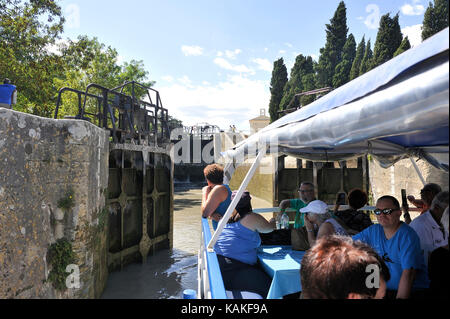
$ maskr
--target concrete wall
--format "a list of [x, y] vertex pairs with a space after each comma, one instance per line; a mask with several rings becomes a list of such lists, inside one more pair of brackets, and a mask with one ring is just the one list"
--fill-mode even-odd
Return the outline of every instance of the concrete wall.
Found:
[[[99, 297], [105, 286], [107, 277], [107, 229], [98, 223], [105, 204], [105, 191], [108, 185], [108, 137], [107, 132], [87, 122], [70, 120], [53, 120], [0, 108], [0, 298], [92, 298]], [[61, 292], [56, 290], [46, 280], [51, 269], [47, 257], [48, 248], [61, 236], [72, 242], [73, 248], [80, 271], [81, 285], [80, 289], [71, 289]], [[74, 192], [74, 207], [66, 211], [57, 208], [59, 202], [71, 188]]]
[[[397, 198], [401, 203], [401, 189], [406, 189], [407, 194], [420, 198], [420, 190], [424, 187], [409, 158], [398, 162], [390, 168], [386, 169], [382, 168], [373, 160], [369, 161], [369, 174], [374, 200], [384, 195], [391, 195]], [[449, 174], [435, 168], [424, 161], [421, 160], [416, 163], [424, 178], [426, 183], [435, 183], [441, 186], [443, 190], [449, 190]], [[410, 213], [413, 218], [418, 215], [416, 213]]]

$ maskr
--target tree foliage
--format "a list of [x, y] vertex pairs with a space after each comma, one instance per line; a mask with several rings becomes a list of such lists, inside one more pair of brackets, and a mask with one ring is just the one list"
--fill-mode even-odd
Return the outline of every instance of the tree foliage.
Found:
[[411, 46], [408, 37], [406, 36], [402, 41], [400, 45], [396, 51], [395, 50], [394, 57], [406, 51], [411, 48]]
[[291, 71], [290, 77], [284, 88], [283, 98], [280, 103], [280, 110], [285, 110], [290, 107], [294, 107], [294, 105], [290, 105], [296, 95], [304, 91], [303, 81], [302, 80], [306, 75], [314, 73], [314, 63], [311, 56], [306, 57], [300, 54], [296, 58], [295, 63]]
[[325, 47], [320, 49], [320, 55], [317, 67], [317, 83], [319, 87], [332, 86], [333, 78], [336, 66], [342, 61], [342, 51], [347, 39], [347, 32], [348, 32], [345, 3], [341, 1], [336, 10], [333, 17], [330, 21], [330, 24], [326, 24], [326, 42]]
[[[18, 96], [16, 110], [35, 114], [40, 116], [51, 117], [54, 112], [58, 90], [63, 87], [69, 87], [84, 90], [89, 83], [96, 83], [109, 88], [113, 88], [121, 85], [126, 81], [136, 81], [150, 87], [155, 83], [148, 80], [148, 74], [142, 61], [133, 60], [122, 64], [118, 63], [118, 52], [113, 48], [99, 42], [97, 38], [90, 38], [86, 36], [80, 36], [75, 42], [69, 39], [59, 42], [65, 20], [57, 1], [47, 0], [0, 0], [0, 79], [8, 77], [17, 86]], [[76, 96], [65, 96], [59, 115], [76, 115], [78, 111]], [[136, 93], [138, 97], [143, 97], [146, 91], [137, 89]], [[124, 89], [125, 94], [131, 94], [131, 89]]]
[[340, 63], [336, 66], [333, 78], [333, 87], [337, 88], [344, 84], [348, 82], [350, 78], [350, 73], [355, 56], [356, 52], [356, 43], [353, 34], [350, 34], [343, 48], [342, 59]]
[[355, 58], [353, 61], [349, 77], [349, 80], [352, 80], [358, 77], [360, 73], [360, 69], [362, 61], [364, 56], [366, 44], [365, 46], [365, 39], [364, 35], [362, 39], [360, 42], [357, 47], [356, 51]]
[[422, 32], [422, 39], [424, 40], [437, 33], [445, 28], [449, 26], [449, 0], [434, 0], [434, 6], [430, 1], [428, 7], [424, 15], [423, 27]]
[[399, 22], [399, 16], [397, 13], [392, 19], [389, 14], [389, 13], [382, 16], [380, 20], [380, 25], [378, 30], [377, 37], [374, 47], [373, 58], [373, 63], [372, 68], [373, 68], [382, 64], [393, 58], [394, 54], [399, 47], [401, 43], [403, 38], [400, 27]]
[[288, 79], [287, 69], [284, 63], [283, 57], [274, 62], [274, 66], [272, 74], [271, 84], [270, 85], [271, 97], [269, 107], [269, 111], [271, 122], [276, 121], [279, 117], [278, 112], [280, 109], [280, 103], [283, 97], [283, 91]]
[[362, 60], [361, 63], [359, 75], [361, 75], [369, 71], [372, 67], [373, 53], [371, 47], [371, 43], [370, 38], [367, 43], [364, 55]]

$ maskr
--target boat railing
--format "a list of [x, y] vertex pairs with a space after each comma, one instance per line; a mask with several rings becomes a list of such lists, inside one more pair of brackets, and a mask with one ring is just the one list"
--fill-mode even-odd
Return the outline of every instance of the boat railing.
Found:
[[207, 247], [212, 237], [209, 225], [208, 219], [202, 218], [202, 228], [200, 249], [198, 255], [198, 299], [227, 299], [227, 297], [216, 253], [213, 251], [208, 251]]

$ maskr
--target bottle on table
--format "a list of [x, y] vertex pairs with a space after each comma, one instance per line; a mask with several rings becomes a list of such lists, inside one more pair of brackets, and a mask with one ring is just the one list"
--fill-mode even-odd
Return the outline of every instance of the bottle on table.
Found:
[[282, 213], [280, 223], [281, 229], [289, 229], [289, 217], [286, 212], [283, 212], [283, 215]]

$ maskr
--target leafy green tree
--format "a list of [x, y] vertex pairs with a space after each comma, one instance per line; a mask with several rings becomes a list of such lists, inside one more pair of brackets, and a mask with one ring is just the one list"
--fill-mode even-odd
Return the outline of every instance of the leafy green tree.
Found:
[[[145, 69], [143, 62], [133, 60], [122, 65], [118, 65], [118, 52], [114, 49], [101, 43], [95, 37], [91, 39], [86, 36], [80, 36], [77, 41], [73, 41], [69, 40], [60, 46], [61, 54], [66, 66], [63, 78], [54, 78], [54, 83], [58, 88], [69, 87], [83, 91], [90, 83], [94, 83], [110, 89], [118, 87], [126, 82], [136, 81], [148, 87], [152, 86], [155, 83], [147, 80], [148, 73]], [[66, 115], [74, 115], [78, 114], [77, 95], [68, 93], [64, 95], [63, 102], [58, 113], [58, 117], [62, 118]], [[137, 98], [143, 98], [147, 91], [136, 87], [135, 92]], [[94, 100], [89, 100], [87, 108], [92, 111], [97, 106]], [[131, 86], [127, 86], [122, 93], [131, 95]], [[99, 90], [93, 89], [88, 93], [100, 94]]]
[[271, 85], [270, 89], [271, 93], [271, 97], [269, 107], [269, 111], [271, 122], [276, 121], [279, 117], [278, 112], [280, 109], [280, 103], [283, 97], [283, 90], [285, 86], [288, 81], [288, 75], [286, 66], [285, 66], [283, 58], [281, 58], [274, 62], [274, 66], [272, 74]]
[[43, 116], [50, 116], [54, 108], [55, 98], [55, 89], [52, 85], [52, 78], [61, 75], [62, 62], [59, 56], [50, 52], [49, 48], [54, 44], [63, 30], [64, 18], [61, 12], [61, 8], [52, 0], [36, 0], [27, 2], [19, 0], [0, 0], [0, 78], [8, 77], [18, 88], [18, 102], [14, 109]]
[[349, 81], [350, 73], [352, 66], [353, 61], [355, 57], [356, 51], [356, 43], [353, 34], [349, 34], [348, 38], [344, 46], [342, 54], [342, 61], [336, 66], [335, 71], [333, 78], [333, 87], [336, 88], [341, 86]]
[[399, 22], [399, 15], [397, 14], [392, 18], [390, 18], [389, 13], [382, 16], [380, 21], [380, 25], [378, 30], [377, 37], [374, 47], [373, 58], [373, 68], [378, 66], [393, 58], [395, 52], [399, 47], [401, 43], [403, 38], [400, 27]]
[[406, 51], [411, 48], [411, 46], [408, 37], [406, 36], [402, 41], [398, 49], [395, 51], [394, 56], [394, 57]]
[[362, 60], [361, 63], [359, 75], [361, 75], [367, 72], [372, 69], [373, 51], [372, 53], [371, 44], [370, 38], [367, 43], [364, 55]]
[[364, 35], [362, 39], [360, 42], [357, 47], [356, 52], [355, 58], [353, 62], [351, 67], [349, 79], [350, 81], [358, 77], [360, 72], [361, 63], [363, 59], [365, 51], [365, 39]]
[[336, 66], [342, 61], [342, 51], [347, 39], [347, 32], [348, 32], [345, 3], [341, 1], [338, 6], [337, 10], [335, 12], [333, 17], [330, 21], [330, 24], [326, 24], [326, 42], [325, 47], [320, 49], [320, 54], [319, 61], [317, 65], [317, 83], [319, 87], [333, 86], [332, 85], [333, 78]]
[[285, 110], [289, 107], [293, 107], [295, 105], [290, 105], [294, 98], [296, 94], [303, 92], [304, 90], [302, 78], [308, 74], [314, 73], [314, 63], [311, 56], [306, 57], [300, 54], [296, 58], [295, 63], [291, 71], [290, 77], [284, 88], [283, 98], [280, 103], [280, 110]]
[[[303, 92], [304, 91], [310, 91], [315, 89], [316, 87], [316, 78], [315, 73], [309, 73], [302, 77]], [[313, 95], [304, 95], [306, 96], [301, 96], [300, 101], [301, 106], [305, 106], [311, 103], [315, 100], [315, 96]]]
[[422, 41], [437, 33], [445, 28], [449, 26], [449, 0], [434, 0], [434, 6], [430, 1], [428, 7], [424, 15], [423, 25], [422, 32]]

